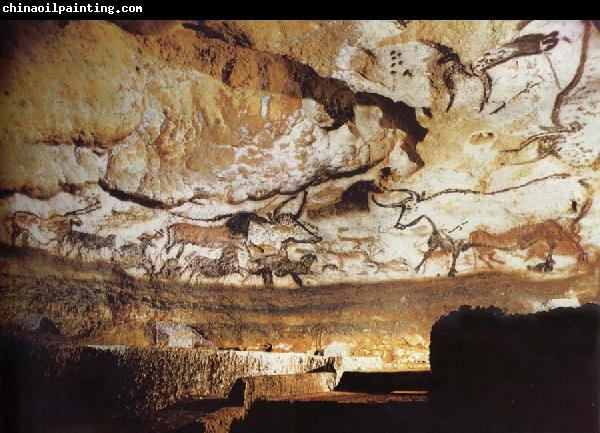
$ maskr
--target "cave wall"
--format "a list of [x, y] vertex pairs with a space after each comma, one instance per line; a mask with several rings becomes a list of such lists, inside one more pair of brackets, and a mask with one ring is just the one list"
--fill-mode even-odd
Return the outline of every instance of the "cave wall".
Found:
[[[314, 305], [303, 306], [302, 293], [285, 292], [281, 295], [297, 309], [295, 318], [280, 319], [284, 327], [307, 321], [317, 328], [343, 323], [355, 326], [324, 333], [331, 342], [350, 334], [348, 344], [358, 341], [358, 324], [382, 320], [391, 332], [358, 346], [388, 353], [399, 344], [391, 336], [427, 348], [427, 326], [450, 307], [440, 294], [430, 293], [434, 314], [421, 308], [399, 312], [383, 303], [381, 316], [368, 305], [354, 318], [313, 317], [326, 296], [344, 296], [346, 288], [371, 284], [425, 287], [457, 287], [456, 278], [490, 278], [505, 290], [496, 305], [528, 311], [598, 299], [598, 188], [600, 108], [600, 34], [592, 21], [187, 21], [128, 21], [8, 22], [2, 24], [0, 115], [0, 234], [3, 276], [8, 277], [2, 288], [3, 326], [26, 328], [24, 316], [53, 317], [53, 323], [70, 314], [64, 286], [74, 293], [88, 281], [108, 281], [137, 299], [141, 287], [174, 295], [158, 308], [149, 301], [113, 303], [95, 299], [89, 303], [102, 311], [97, 328], [57, 326], [62, 334], [83, 337], [119, 334], [106, 328], [127, 308], [132, 322], [146, 324], [163, 316], [188, 325], [207, 319], [196, 307], [187, 316], [174, 313], [183, 287], [208, 288], [230, 294], [236, 309], [270, 307], [271, 289], [309, 290], [315, 294]], [[480, 297], [479, 286], [469, 283], [452, 301], [490, 303], [492, 295]], [[214, 339], [245, 341], [237, 329]], [[298, 335], [284, 345], [307, 351], [318, 343], [297, 345]], [[291, 333], [276, 327], [271, 338], [284, 340]], [[221, 304], [209, 296], [200, 306]], [[274, 306], [274, 318], [289, 313]], [[318, 291], [323, 287], [341, 287], [339, 292]], [[405, 324], [424, 322], [418, 331]], [[415, 295], [401, 289], [399, 299]], [[342, 304], [331, 311], [350, 312]], [[580, 283], [560, 286], [560, 280]]]

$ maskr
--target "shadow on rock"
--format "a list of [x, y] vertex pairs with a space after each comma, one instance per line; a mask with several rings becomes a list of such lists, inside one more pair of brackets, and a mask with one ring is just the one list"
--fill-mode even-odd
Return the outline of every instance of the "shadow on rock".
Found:
[[466, 431], [572, 432], [599, 432], [600, 356], [600, 305], [588, 304], [578, 308], [563, 308], [527, 315], [506, 315], [495, 307], [474, 309], [464, 306], [437, 321], [431, 331], [430, 360], [434, 387], [430, 395], [431, 405], [441, 417], [450, 420], [461, 420], [461, 427]]

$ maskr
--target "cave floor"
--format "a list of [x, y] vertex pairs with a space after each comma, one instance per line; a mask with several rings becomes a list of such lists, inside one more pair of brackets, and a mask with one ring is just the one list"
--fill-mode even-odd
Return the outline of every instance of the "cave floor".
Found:
[[[541, 429], [534, 427], [544, 413], [528, 413], [525, 421], [520, 420], [517, 428], [493, 423], [499, 415], [463, 406], [452, 409], [441, 409], [433, 403], [428, 393], [423, 390], [404, 390], [399, 393], [376, 394], [365, 392], [334, 391], [323, 393], [273, 398], [258, 401], [246, 412], [242, 406], [231, 406], [228, 401], [192, 401], [175, 405], [142, 419], [98, 419], [41, 421], [16, 432], [43, 433], [190, 433], [194, 432], [231, 433], [314, 433], [333, 432], [337, 433], [392, 432], [412, 433], [437, 432], [542, 433], [584, 432], [580, 430], [564, 430], [564, 427], [553, 428], [547, 424]], [[560, 408], [549, 408], [549, 412]], [[506, 411], [506, 419], [511, 417]]]
[[37, 420], [25, 425], [16, 432], [48, 433], [176, 433], [209, 431], [213, 433], [275, 431], [281, 432], [338, 431], [371, 431], [362, 429], [355, 430], [351, 423], [347, 425], [342, 419], [347, 418], [349, 414], [358, 415], [372, 424], [376, 418], [380, 424], [377, 431], [387, 431], [400, 419], [407, 426], [416, 421], [415, 428], [422, 428], [424, 417], [431, 418], [427, 393], [421, 390], [412, 392], [406, 390], [401, 393], [374, 394], [362, 392], [336, 391], [287, 397], [274, 397], [259, 401], [246, 412], [242, 406], [232, 406], [228, 400], [199, 400], [180, 403], [144, 418], [118, 419], [99, 419], [93, 418], [61, 420]]

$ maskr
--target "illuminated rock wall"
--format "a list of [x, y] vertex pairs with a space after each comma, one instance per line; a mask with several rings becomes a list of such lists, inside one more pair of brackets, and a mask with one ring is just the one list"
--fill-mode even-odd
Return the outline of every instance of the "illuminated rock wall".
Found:
[[[323, 350], [329, 344], [347, 345], [351, 354], [387, 356], [390, 361], [426, 362], [428, 327], [454, 304], [477, 302], [528, 311], [598, 299], [597, 258], [599, 209], [600, 33], [591, 21], [381, 21], [192, 21], [136, 22], [70, 21], [3, 24], [0, 106], [0, 239], [3, 244], [3, 273], [11, 277], [3, 287], [4, 326], [35, 330], [44, 316], [64, 335], [110, 343], [119, 338], [145, 345], [152, 340], [143, 326], [163, 320], [215, 329], [213, 340], [248, 346], [281, 344], [276, 350]], [[199, 299], [181, 292], [221, 288], [240, 325], [233, 332], [225, 317], [210, 323], [208, 310], [224, 308], [219, 296]], [[256, 321], [244, 328], [244, 308], [272, 310], [272, 336], [250, 337], [243, 332], [260, 327]], [[370, 305], [350, 306], [357, 298], [341, 300], [345, 287], [365, 286]], [[467, 274], [474, 274], [448, 302], [431, 287], [456, 288]], [[82, 301], [101, 311], [94, 324], [84, 324]], [[265, 292], [262, 288], [308, 290], [315, 304], [305, 303], [302, 292]], [[429, 300], [412, 309], [408, 307], [419, 290], [427, 290]], [[193, 301], [187, 315], [176, 314], [185, 296]], [[340, 304], [323, 313], [318, 309], [322, 302]], [[288, 309], [265, 300], [282, 296]], [[150, 294], [128, 293], [131, 287], [143, 287]], [[97, 297], [73, 300], [90, 289]], [[310, 323], [309, 343], [299, 336]], [[71, 328], [60, 318], [79, 317]], [[135, 331], [124, 338], [118, 325]], [[396, 283], [401, 289], [382, 298]], [[160, 307], [151, 299], [166, 296]]]

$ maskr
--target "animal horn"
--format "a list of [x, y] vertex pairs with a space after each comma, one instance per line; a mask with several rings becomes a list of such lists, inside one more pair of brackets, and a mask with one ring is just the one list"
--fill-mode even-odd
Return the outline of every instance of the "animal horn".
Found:
[[100, 208], [101, 207], [100, 202], [101, 201], [95, 201], [95, 202], [83, 208], [68, 212], [67, 212], [62, 216], [74, 215], [79, 215], [88, 213], [96, 210]]
[[412, 196], [419, 195], [413, 190], [412, 190], [404, 188], [393, 188], [389, 189], [381, 187], [383, 189], [388, 192], [405, 192]]
[[381, 207], [388, 208], [396, 208], [404, 206], [407, 201], [413, 200], [415, 199], [414, 195], [411, 195], [411, 197], [406, 198], [401, 201], [397, 203], [395, 203], [387, 204], [378, 202], [375, 198], [375, 196], [372, 196], [372, 199], [375, 204]]

